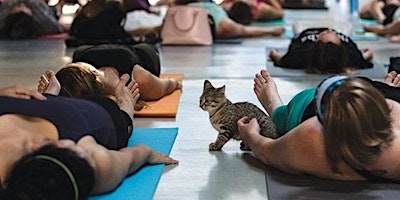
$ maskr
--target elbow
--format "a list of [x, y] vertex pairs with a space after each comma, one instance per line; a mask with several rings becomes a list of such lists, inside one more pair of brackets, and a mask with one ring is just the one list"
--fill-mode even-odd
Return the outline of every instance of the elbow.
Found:
[[255, 157], [264, 164], [267, 165], [271, 166], [269, 165], [271, 165], [267, 151], [263, 150], [252, 150], [254, 154]]

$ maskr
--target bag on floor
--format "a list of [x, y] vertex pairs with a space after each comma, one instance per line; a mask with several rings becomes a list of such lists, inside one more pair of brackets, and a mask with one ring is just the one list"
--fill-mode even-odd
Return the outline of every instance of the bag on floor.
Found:
[[213, 41], [211, 29], [210, 27], [208, 13], [202, 8], [193, 7], [189, 6], [174, 6], [169, 8], [167, 12], [165, 17], [164, 22], [161, 33], [162, 45], [211, 45]]

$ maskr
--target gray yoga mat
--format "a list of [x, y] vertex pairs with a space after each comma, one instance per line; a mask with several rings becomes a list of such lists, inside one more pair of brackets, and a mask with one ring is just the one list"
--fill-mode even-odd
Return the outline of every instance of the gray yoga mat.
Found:
[[384, 183], [356, 182], [334, 181], [308, 176], [297, 176], [288, 174], [273, 168], [268, 167], [265, 173], [268, 198], [270, 200], [317, 200], [321, 199], [326, 200], [369, 200], [374, 199], [378, 200], [389, 199], [400, 199], [400, 184]]
[[[271, 49], [270, 48], [266, 48], [266, 53], [267, 57], [266, 64], [266, 68], [270, 73], [272, 76], [283, 77], [324, 77], [327, 75], [310, 74], [301, 69], [288, 69], [280, 67], [274, 66], [273, 62], [269, 59], [269, 53]], [[374, 61], [372, 61], [373, 65], [373, 68], [356, 70], [358, 71], [351, 75], [359, 76], [363, 76], [368, 77], [374, 79], [380, 79], [385, 78], [385, 77], [387, 73], [387, 68], [385, 68], [383, 64], [380, 64]], [[279, 52], [283, 52], [283, 53], [287, 51], [286, 49], [279, 49]]]

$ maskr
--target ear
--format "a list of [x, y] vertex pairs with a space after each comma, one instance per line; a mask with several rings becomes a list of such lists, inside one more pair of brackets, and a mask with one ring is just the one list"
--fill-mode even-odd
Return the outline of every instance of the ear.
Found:
[[223, 92], [221, 93], [225, 93], [225, 85], [223, 86], [219, 88], [218, 87], [218, 91]]
[[204, 88], [213, 88], [213, 87], [210, 81], [206, 80], [204, 82]]

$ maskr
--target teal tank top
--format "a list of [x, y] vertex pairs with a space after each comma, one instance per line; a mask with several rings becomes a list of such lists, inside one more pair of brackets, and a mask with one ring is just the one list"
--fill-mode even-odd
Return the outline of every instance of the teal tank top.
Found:
[[191, 6], [204, 8], [207, 12], [213, 19], [216, 27], [215, 27], [217, 31], [221, 20], [228, 17], [228, 15], [224, 9], [220, 6], [214, 3], [206, 2], [196, 2], [194, 3], [190, 3], [189, 5]]
[[283, 105], [275, 109], [272, 115], [272, 121], [276, 124], [279, 135], [283, 135], [292, 129], [297, 126], [302, 122], [302, 118], [306, 108], [313, 101], [315, 94], [316, 88], [310, 88], [312, 89], [307, 89], [299, 93], [293, 97], [287, 105]]

